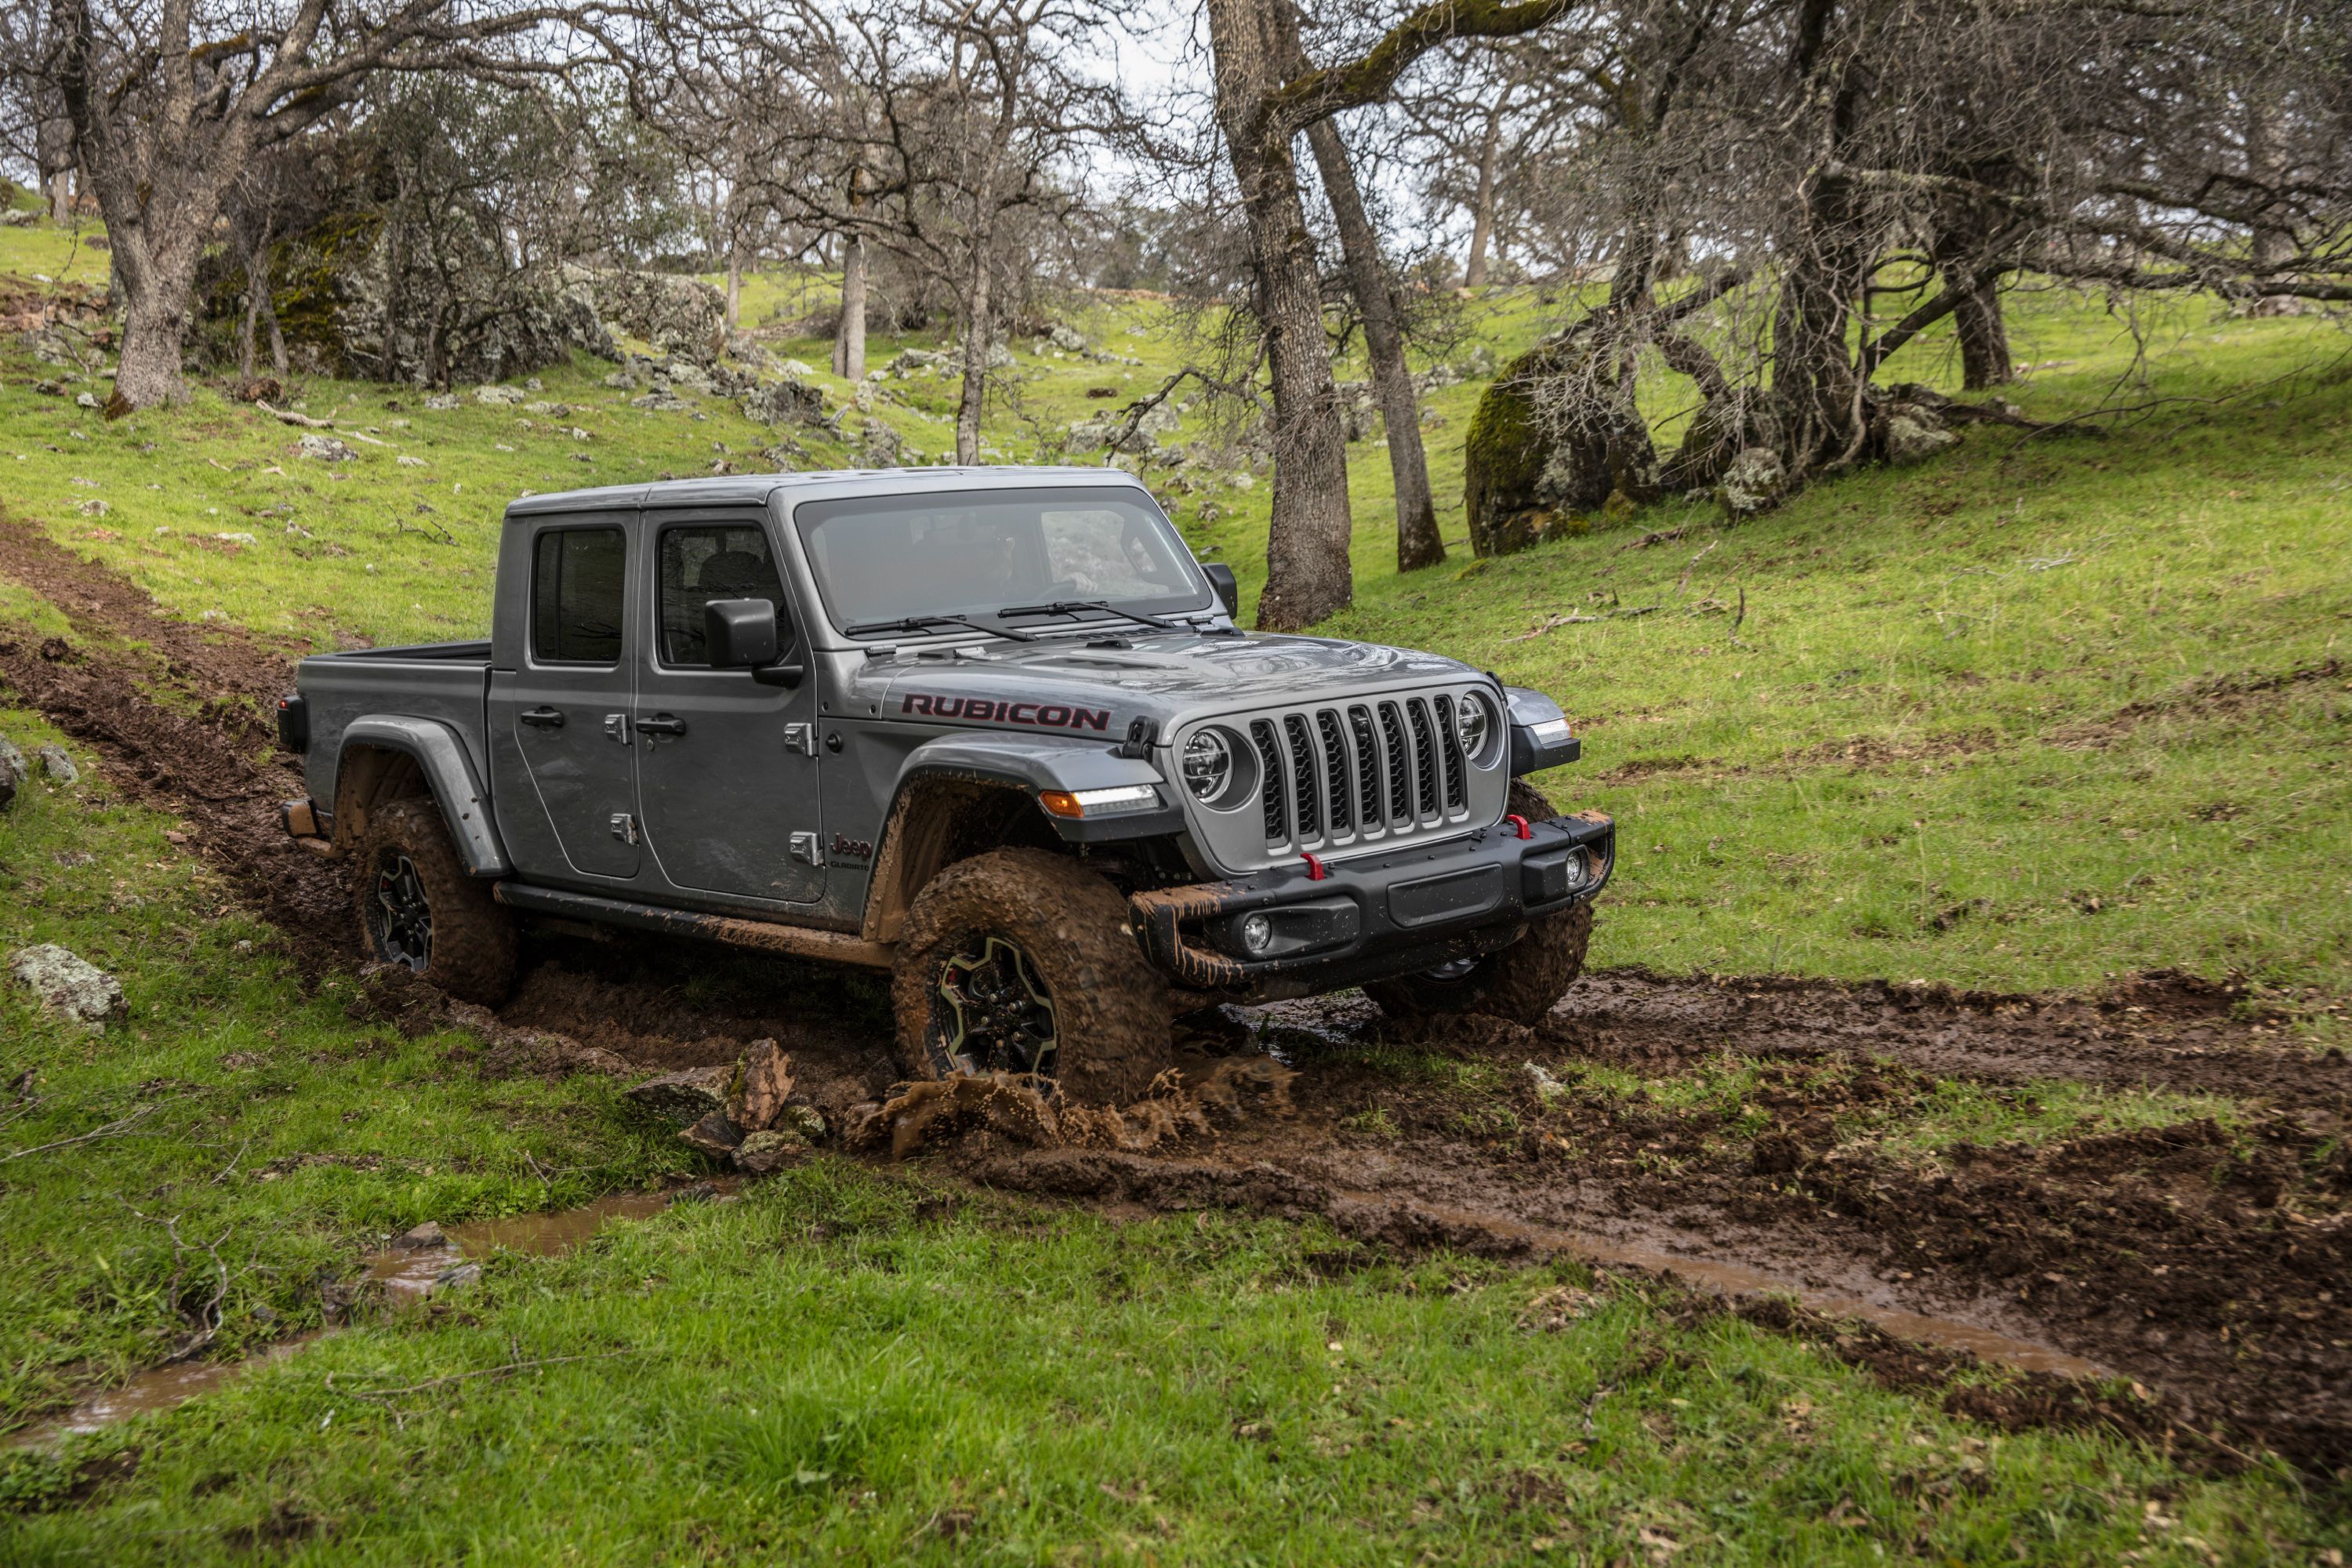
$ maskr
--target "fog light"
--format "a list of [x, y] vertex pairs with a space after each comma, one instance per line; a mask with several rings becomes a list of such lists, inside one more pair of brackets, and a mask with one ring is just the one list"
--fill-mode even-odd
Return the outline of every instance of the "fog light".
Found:
[[1271, 945], [1274, 936], [1273, 925], [1269, 918], [1262, 913], [1253, 913], [1245, 917], [1238, 925], [1238, 934], [1243, 946], [1253, 955], [1263, 955]]

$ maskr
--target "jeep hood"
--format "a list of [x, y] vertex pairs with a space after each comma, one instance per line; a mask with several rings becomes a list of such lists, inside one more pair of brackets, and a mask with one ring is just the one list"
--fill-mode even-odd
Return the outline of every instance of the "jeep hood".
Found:
[[1433, 654], [1370, 644], [1297, 636], [1169, 634], [1105, 626], [1102, 630], [1131, 647], [1091, 647], [1079, 637], [1055, 637], [1032, 644], [1000, 639], [867, 662], [852, 683], [856, 699], [872, 705], [879, 717], [961, 723], [990, 721], [961, 718], [964, 701], [1049, 705], [1110, 711], [1114, 736], [1136, 717], [1149, 717], [1164, 725], [1188, 717], [1293, 703], [1304, 704], [1478, 675], [1471, 667]]

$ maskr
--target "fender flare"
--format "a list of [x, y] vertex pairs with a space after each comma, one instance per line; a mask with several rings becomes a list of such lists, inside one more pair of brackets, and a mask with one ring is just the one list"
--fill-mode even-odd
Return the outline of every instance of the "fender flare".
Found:
[[487, 793], [457, 731], [450, 725], [435, 720], [392, 715], [368, 715], [350, 722], [340, 736], [336, 777], [343, 777], [345, 758], [355, 746], [373, 747], [403, 753], [414, 760], [425, 779], [460, 858], [472, 876], [488, 879], [507, 877], [512, 869], [497, 832]]
[[1065, 843], [1080, 844], [1183, 832], [1183, 815], [1163, 776], [1145, 759], [1115, 756], [1108, 743], [1099, 739], [979, 731], [949, 733], [918, 746], [904, 757], [891, 787], [874, 858], [861, 926], [868, 941], [892, 942], [913, 891], [902, 885], [909, 873], [921, 879], [922, 869], [940, 850], [929, 825], [911, 835], [908, 804], [918, 790], [936, 784], [1018, 793], [1033, 801], [1045, 790], [1077, 791], [1137, 784], [1154, 785], [1166, 804], [1160, 810], [1091, 822], [1050, 816], [1039, 810]]

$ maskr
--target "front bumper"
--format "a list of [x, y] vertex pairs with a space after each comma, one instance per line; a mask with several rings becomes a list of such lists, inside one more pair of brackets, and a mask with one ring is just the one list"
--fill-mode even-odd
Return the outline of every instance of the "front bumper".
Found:
[[[1614, 822], [1595, 811], [1529, 824], [1524, 839], [1510, 822], [1447, 841], [1324, 865], [1319, 879], [1307, 863], [1282, 866], [1243, 879], [1132, 894], [1129, 902], [1148, 954], [1178, 985], [1265, 1000], [1313, 994], [1430, 968], [1506, 946], [1530, 918], [1563, 910], [1605, 888], [1613, 867]], [[1235, 934], [1241, 919], [1266, 914], [1274, 937], [1265, 956], [1246, 957]], [[1580, 880], [1569, 869], [1580, 859], [1588, 872]]]

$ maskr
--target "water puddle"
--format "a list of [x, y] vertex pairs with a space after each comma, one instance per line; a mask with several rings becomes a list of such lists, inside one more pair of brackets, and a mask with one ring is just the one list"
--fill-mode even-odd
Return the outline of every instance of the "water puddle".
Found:
[[[1884, 1306], [1810, 1288], [1744, 1265], [1682, 1255], [1660, 1248], [1614, 1241], [1587, 1233], [1517, 1220], [1487, 1213], [1414, 1202], [1410, 1207], [1442, 1222], [1526, 1241], [1533, 1249], [1568, 1255], [1596, 1265], [1612, 1265], [1655, 1274], [1669, 1273], [1725, 1296], [1768, 1294], [1785, 1296], [1822, 1315], [1862, 1320], [1902, 1339], [1967, 1352], [1988, 1363], [2024, 1371], [2083, 1378], [2109, 1377], [2113, 1372], [2093, 1362], [2048, 1346], [1949, 1319]], [[1346, 1192], [1348, 1197], [1389, 1207], [1397, 1200], [1369, 1192]]]
[[[438, 1244], [392, 1247], [364, 1258], [362, 1276], [394, 1302], [414, 1301], [475, 1277], [475, 1266], [466, 1262], [501, 1248], [535, 1256], [557, 1256], [593, 1237], [607, 1221], [645, 1219], [679, 1200], [679, 1192], [616, 1194], [572, 1209], [479, 1221], [449, 1227]], [[285, 1359], [332, 1330], [318, 1330], [291, 1338], [237, 1361], [184, 1363], [151, 1369], [54, 1418], [26, 1428], [5, 1440], [5, 1447], [43, 1447], [67, 1436], [92, 1432], [134, 1416], [169, 1410], [257, 1367]], [[732, 1191], [738, 1184], [730, 1178], [684, 1190], [711, 1195]]]

